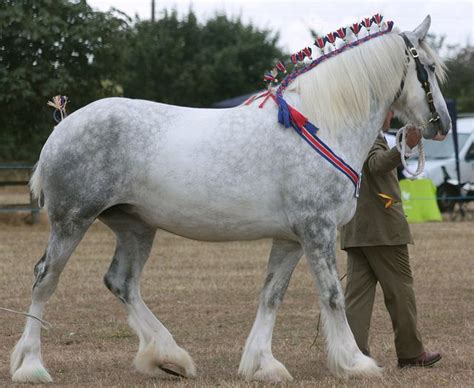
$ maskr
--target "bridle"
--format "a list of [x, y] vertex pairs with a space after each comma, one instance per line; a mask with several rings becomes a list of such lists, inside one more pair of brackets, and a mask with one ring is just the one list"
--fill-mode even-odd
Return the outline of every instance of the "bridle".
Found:
[[[404, 87], [410, 59], [412, 57], [415, 63], [418, 81], [419, 81], [425, 93], [426, 98], [431, 115], [431, 118], [424, 124], [419, 127], [426, 128], [431, 123], [435, 123], [437, 127], [437, 131], [441, 133], [441, 128], [440, 117], [434, 105], [433, 98], [427, 72], [424, 66], [421, 62], [417, 51], [405, 34], [401, 33], [400, 35], [403, 39], [406, 45], [405, 52], [407, 59], [407, 61], [399, 88], [395, 96], [394, 103], [400, 96]], [[414, 178], [423, 172], [425, 161], [423, 147], [423, 143], [421, 142], [417, 145], [418, 151], [418, 165], [415, 172], [411, 171], [403, 156], [401, 160], [406, 172]], [[406, 144], [405, 140], [406, 134], [406, 127], [402, 127], [396, 134], [396, 146], [401, 155], [406, 156], [405, 150]]]
[[[431, 123], [436, 123], [439, 133], [441, 129], [440, 117], [435, 107], [432, 94], [427, 72], [424, 66], [421, 62], [417, 51], [413, 45], [404, 33], [399, 34], [403, 39], [405, 43], [406, 47], [405, 52], [408, 58], [408, 63], [410, 59], [410, 54], [415, 63], [418, 81], [419, 81], [425, 93], [429, 109], [431, 114], [431, 118], [426, 123], [421, 126], [423, 128], [427, 127]], [[396, 94], [394, 102], [400, 97], [400, 96], [404, 87], [407, 72], [408, 64], [404, 72], [400, 86]]]

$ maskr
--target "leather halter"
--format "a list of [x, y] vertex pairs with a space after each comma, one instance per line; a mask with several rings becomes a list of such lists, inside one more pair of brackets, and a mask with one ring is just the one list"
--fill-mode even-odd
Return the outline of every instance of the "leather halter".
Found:
[[[425, 93], [428, 105], [431, 115], [431, 117], [427, 124], [431, 123], [431, 122], [436, 124], [438, 128], [438, 131], [441, 131], [440, 117], [435, 107], [431, 90], [430, 84], [428, 78], [428, 74], [424, 66], [421, 62], [417, 51], [413, 45], [404, 33], [400, 34], [404, 41], [408, 51], [414, 59], [416, 67], [417, 77]], [[401, 84], [399, 91], [397, 93], [396, 100], [400, 95], [404, 84], [406, 73], [405, 71]]]

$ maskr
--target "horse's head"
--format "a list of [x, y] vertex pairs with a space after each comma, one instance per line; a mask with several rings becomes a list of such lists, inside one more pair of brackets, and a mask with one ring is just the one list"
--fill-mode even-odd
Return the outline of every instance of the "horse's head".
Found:
[[401, 93], [398, 100], [394, 103], [393, 107], [396, 113], [403, 121], [414, 123], [423, 127], [423, 137], [436, 140], [442, 140], [451, 128], [451, 122], [447, 107], [437, 81], [443, 81], [445, 77], [445, 69], [443, 63], [425, 41], [431, 21], [429, 14], [420, 25], [412, 31], [401, 34], [406, 46], [407, 64], [406, 74], [401, 86]]

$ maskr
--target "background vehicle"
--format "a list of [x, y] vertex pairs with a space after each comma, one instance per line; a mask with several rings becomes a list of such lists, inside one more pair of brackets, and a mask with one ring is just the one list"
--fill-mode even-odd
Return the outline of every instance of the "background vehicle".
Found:
[[[431, 179], [437, 188], [438, 205], [441, 211], [452, 210], [456, 201], [453, 201], [452, 197], [466, 196], [470, 199], [470, 193], [474, 187], [474, 114], [470, 114], [463, 116], [460, 114], [457, 120], [460, 180], [459, 182], [457, 177], [455, 151], [453, 137], [453, 132], [449, 133], [444, 141], [439, 142], [433, 141], [424, 141], [425, 161], [425, 165], [424, 172], [417, 178], [424, 178]], [[417, 157], [414, 156], [407, 161], [411, 170], [415, 172], [418, 161]], [[395, 144], [395, 138], [393, 134], [388, 134], [387, 139], [390, 145]], [[410, 176], [404, 169], [401, 174], [408, 179]]]

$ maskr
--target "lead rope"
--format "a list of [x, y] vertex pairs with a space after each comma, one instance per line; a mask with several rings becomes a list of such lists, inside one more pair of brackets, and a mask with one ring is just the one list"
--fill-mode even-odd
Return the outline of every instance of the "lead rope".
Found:
[[0, 307], [0, 310], [12, 313], [23, 315], [34, 319], [39, 321], [41, 325], [44, 329], [49, 330], [51, 327], [52, 329], [52, 324], [35, 316], [28, 313], [21, 312], [14, 310], [6, 308]]
[[417, 168], [415, 172], [411, 171], [407, 164], [405, 156], [407, 155], [406, 152], [406, 127], [402, 127], [404, 128], [399, 129], [396, 135], [396, 149], [400, 152], [402, 164], [406, 172], [414, 178], [422, 173], [424, 169], [425, 163], [425, 158], [423, 144], [421, 139], [417, 146], [413, 148], [408, 156], [411, 156], [412, 152], [416, 147], [418, 150], [418, 161]]

